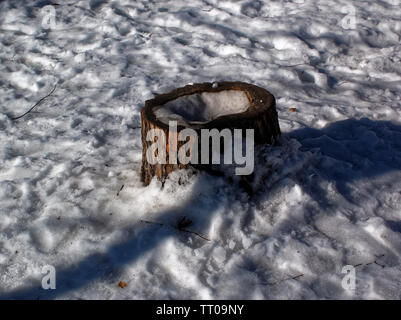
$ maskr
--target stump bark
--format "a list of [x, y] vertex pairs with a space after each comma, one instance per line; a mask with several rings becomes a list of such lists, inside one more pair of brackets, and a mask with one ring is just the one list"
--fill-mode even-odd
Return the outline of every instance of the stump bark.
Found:
[[[145, 185], [149, 184], [154, 176], [163, 181], [173, 170], [192, 168], [209, 170], [210, 166], [178, 163], [170, 163], [169, 154], [170, 148], [174, 152], [187, 142], [178, 140], [177, 136], [183, 129], [190, 128], [198, 132], [202, 129], [214, 129], [222, 130], [228, 128], [231, 132], [235, 129], [254, 129], [254, 144], [276, 144], [281, 134], [273, 95], [263, 88], [243, 82], [219, 82], [217, 83], [203, 83], [188, 85], [165, 94], [160, 94], [147, 101], [141, 111], [141, 129], [143, 150], [141, 172], [141, 179]], [[163, 110], [163, 106], [181, 97], [199, 99], [203, 93], [220, 93], [233, 92], [233, 90], [243, 92], [249, 101], [246, 110], [236, 113], [227, 113], [228, 108], [221, 112], [212, 108], [219, 108], [213, 105], [213, 97], [218, 95], [210, 95], [212, 104], [207, 105], [208, 112], [218, 116], [206, 118], [201, 121], [195, 121], [198, 114], [203, 114], [202, 105], [198, 105], [196, 110], [191, 115], [191, 105], [187, 104], [179, 110], [184, 116], [184, 123], [178, 120], [177, 131], [170, 132], [168, 123], [159, 116], [158, 110]], [[150, 163], [147, 158], [147, 152], [156, 139], [147, 142], [147, 133], [153, 129], [157, 129], [162, 131], [166, 137], [164, 141], [166, 153], [166, 163]], [[224, 109], [226, 107], [220, 103], [220, 108]], [[175, 114], [170, 119], [177, 119]], [[190, 113], [189, 119], [185, 118]]]

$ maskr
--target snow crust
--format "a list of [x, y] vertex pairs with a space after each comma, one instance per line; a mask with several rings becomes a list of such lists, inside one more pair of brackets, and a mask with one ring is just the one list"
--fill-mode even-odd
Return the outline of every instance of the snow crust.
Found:
[[177, 123], [185, 126], [192, 123], [204, 123], [209, 122], [221, 116], [245, 112], [250, 106], [250, 102], [245, 92], [238, 90], [224, 90], [217, 92], [205, 92], [198, 94], [186, 95], [168, 102], [162, 106], [158, 106], [153, 109], [156, 116], [159, 120], [168, 125], [169, 120], [175, 120]]

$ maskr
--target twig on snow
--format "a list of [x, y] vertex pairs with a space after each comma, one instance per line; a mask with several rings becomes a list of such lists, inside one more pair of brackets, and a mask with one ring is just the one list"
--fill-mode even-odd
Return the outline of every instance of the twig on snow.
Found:
[[11, 120], [17, 120], [21, 118], [30, 113], [33, 109], [39, 105], [47, 98], [53, 94], [57, 86], [56, 84], [49, 94], [42, 98], [26, 112], [23, 114], [19, 116], [11, 118]]
[[141, 219], [140, 221], [148, 224], [154, 224], [162, 226], [164, 226], [164, 224], [162, 223], [151, 221]]
[[305, 275], [303, 274], [297, 274], [299, 275], [291, 276], [287, 278], [282, 279], [275, 282], [269, 283], [262, 283], [265, 285], [271, 285], [273, 286], [289, 280], [296, 280], [301, 277]]
[[117, 196], [119, 196], [120, 192], [123, 190], [124, 186], [124, 184], [123, 184], [117, 193]]
[[288, 280], [293, 279], [291, 280], [295, 280], [303, 276], [304, 276], [304, 274], [301, 274], [294, 276], [288, 279]]
[[211, 240], [194, 231], [189, 230], [185, 229], [177, 229], [180, 231], [188, 233], [191, 233], [198, 236], [199, 237], [207, 241], [211, 241]]
[[372, 261], [365, 263], [360, 263], [352, 266], [355, 267], [364, 266], [368, 266], [374, 264], [375, 264], [383, 268], [387, 267], [385, 266], [387, 265], [381, 264], [377, 261], [385, 256], [385, 254], [380, 254], [382, 255], [375, 255], [376, 259]]
[[[212, 241], [211, 240], [198, 233], [194, 231], [189, 230], [177, 227], [175, 227], [173, 228], [183, 232], [190, 233], [196, 235], [204, 240], [208, 241]], [[140, 221], [149, 224], [154, 224], [162, 226], [165, 226], [165, 224], [163, 223], [153, 221], [145, 220], [141, 219]]]

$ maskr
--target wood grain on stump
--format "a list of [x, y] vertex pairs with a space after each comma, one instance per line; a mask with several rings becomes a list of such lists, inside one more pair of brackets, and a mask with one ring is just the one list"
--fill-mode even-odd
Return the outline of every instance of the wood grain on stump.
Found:
[[[174, 152], [187, 142], [178, 141], [177, 137], [180, 131], [187, 128], [193, 129], [198, 133], [203, 129], [214, 129], [222, 130], [227, 128], [232, 131], [236, 129], [254, 129], [255, 144], [276, 144], [280, 135], [280, 131], [274, 97], [266, 90], [257, 86], [241, 82], [219, 82], [217, 83], [202, 83], [190, 85], [176, 89], [166, 94], [157, 95], [154, 99], [147, 100], [144, 107], [141, 111], [142, 141], [143, 148], [141, 174], [141, 179], [147, 186], [155, 175], [162, 181], [174, 170], [193, 167], [207, 170], [208, 165], [200, 165], [176, 163], [169, 163], [169, 148], [174, 148]], [[152, 164], [147, 161], [147, 151], [154, 141], [146, 141], [147, 134], [150, 129], [160, 129], [165, 133], [166, 154], [167, 164], [160, 163]], [[178, 120], [177, 132], [169, 132], [169, 126], [167, 120]], [[184, 105], [178, 108], [176, 106], [167, 107], [180, 99], [186, 99]], [[233, 97], [232, 106], [228, 106], [230, 97]], [[199, 100], [209, 100], [204, 106]], [[175, 107], [180, 115], [174, 114]], [[245, 96], [247, 105], [243, 105]], [[193, 101], [195, 110], [191, 110]], [[213, 95], [208, 93], [219, 93], [219, 95]], [[171, 141], [176, 142], [171, 145]]]

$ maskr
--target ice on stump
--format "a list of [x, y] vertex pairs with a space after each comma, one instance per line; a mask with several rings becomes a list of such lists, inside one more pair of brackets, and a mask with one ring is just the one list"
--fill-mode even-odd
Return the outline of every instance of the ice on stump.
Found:
[[163, 105], [154, 108], [155, 116], [162, 122], [168, 125], [168, 120], [175, 120], [180, 125], [186, 126], [190, 124], [199, 124], [209, 122], [221, 116], [245, 112], [250, 106], [250, 102], [245, 92], [238, 90], [224, 90], [219, 92], [205, 92], [198, 94], [186, 95], [170, 101]]

